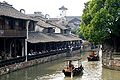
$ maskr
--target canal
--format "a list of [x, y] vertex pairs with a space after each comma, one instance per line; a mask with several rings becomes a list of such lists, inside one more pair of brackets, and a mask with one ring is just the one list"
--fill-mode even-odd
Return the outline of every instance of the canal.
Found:
[[[0, 76], [0, 80], [120, 80], [120, 72], [118, 71], [106, 69], [102, 68], [102, 64], [101, 60], [96, 62], [88, 62], [86, 58], [88, 54], [87, 52], [84, 56], [83, 54], [82, 60], [82, 64], [84, 68], [83, 75], [81, 76], [75, 77], [71, 79], [72, 78], [67, 77], [66, 78], [62, 72], [62, 70], [64, 67], [65, 61], [64, 63], [64, 58], [50, 62], [45, 63], [43, 64], [37, 65], [27, 68], [13, 72], [12, 73]], [[100, 57], [101, 55], [101, 50], [100, 52]]]

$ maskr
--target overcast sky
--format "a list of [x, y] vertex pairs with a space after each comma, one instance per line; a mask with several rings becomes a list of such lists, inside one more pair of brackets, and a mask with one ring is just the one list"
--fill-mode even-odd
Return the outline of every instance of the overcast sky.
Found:
[[28, 14], [32, 14], [36, 11], [42, 12], [44, 14], [49, 14], [51, 18], [52, 17], [59, 17], [60, 13], [59, 8], [64, 5], [67, 9], [68, 8], [66, 15], [69, 16], [81, 16], [82, 14], [83, 9], [84, 7], [84, 3], [88, 1], [89, 0], [0, 0], [0, 2], [6, 1], [7, 2], [12, 5], [14, 5], [12, 6], [18, 10], [23, 9], [25, 9], [27, 15]]

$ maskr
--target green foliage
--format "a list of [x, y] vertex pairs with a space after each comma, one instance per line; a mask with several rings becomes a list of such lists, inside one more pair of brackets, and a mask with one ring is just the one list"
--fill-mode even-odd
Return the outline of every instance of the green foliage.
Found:
[[91, 42], [96, 43], [94, 44], [102, 43], [106, 40], [111, 39], [111, 35], [118, 36], [120, 36], [120, 0], [92, 0], [86, 3], [85, 4], [85, 9], [83, 11], [82, 20], [79, 30], [79, 34], [81, 34], [85, 37], [84, 38]]

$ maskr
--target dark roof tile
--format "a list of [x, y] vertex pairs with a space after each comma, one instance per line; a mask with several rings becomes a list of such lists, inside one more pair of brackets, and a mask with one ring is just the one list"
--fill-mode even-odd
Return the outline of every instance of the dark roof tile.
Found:
[[5, 2], [1, 3], [0, 1], [0, 16], [6, 16], [14, 18], [23, 19], [28, 19], [26, 20], [30, 19], [30, 17], [24, 14], [12, 7], [13, 6]]
[[65, 35], [67, 36], [60, 34], [46, 34], [38, 32], [30, 32], [28, 38], [28, 42], [33, 43], [38, 43], [43, 42], [41, 43], [48, 42], [57, 42], [68, 41], [81, 40], [81, 39], [73, 35]]
[[40, 20], [37, 22], [37, 25], [45, 28], [51, 27], [53, 28], [56, 27], [50, 24], [45, 22], [46, 21]]

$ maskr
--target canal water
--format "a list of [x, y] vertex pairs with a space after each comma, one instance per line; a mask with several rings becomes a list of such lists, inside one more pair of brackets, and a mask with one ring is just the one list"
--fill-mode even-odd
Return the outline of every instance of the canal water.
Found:
[[[0, 80], [120, 80], [120, 71], [111, 70], [102, 68], [102, 63], [100, 59], [100, 61], [92, 62], [88, 62], [86, 58], [88, 54], [88, 53], [84, 55], [83, 54], [82, 60], [82, 64], [84, 68], [83, 74], [82, 76], [72, 77], [74, 78], [67, 77], [66, 78], [62, 72], [62, 68], [63, 69], [65, 64], [64, 59], [64, 58], [50, 62], [49, 62], [42, 64], [37, 65], [27, 68], [13, 72], [12, 73], [0, 76]], [[100, 57], [101, 55], [101, 50], [100, 52]]]

